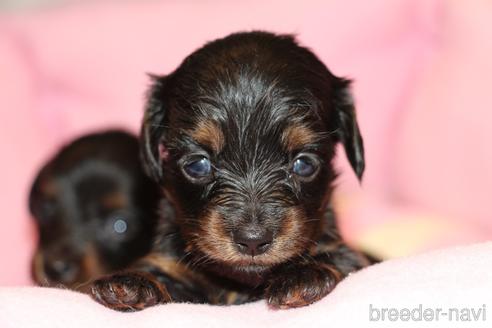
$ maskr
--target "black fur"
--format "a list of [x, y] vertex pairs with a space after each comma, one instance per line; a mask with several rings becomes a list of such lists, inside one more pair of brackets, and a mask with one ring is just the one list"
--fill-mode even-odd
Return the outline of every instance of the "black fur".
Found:
[[[283, 308], [307, 305], [323, 297], [347, 274], [368, 264], [365, 258], [348, 247], [341, 241], [330, 205], [332, 185], [336, 175], [332, 162], [337, 143], [342, 143], [356, 175], [361, 179], [364, 171], [364, 151], [347, 80], [334, 76], [311, 51], [298, 45], [293, 37], [262, 32], [234, 34], [209, 43], [186, 58], [176, 70], [167, 76], [154, 76], [142, 128], [143, 161], [148, 174], [163, 187], [171, 210], [163, 218], [153, 253], [127, 274], [159, 281], [157, 272], [165, 272], [168, 279], [155, 286], [165, 287], [171, 298], [159, 297], [165, 301], [191, 301], [181, 293], [172, 292], [175, 283], [183, 286], [198, 299], [213, 304], [237, 304], [265, 297], [272, 307]], [[114, 278], [110, 276], [93, 285], [93, 294], [98, 301], [113, 308], [114, 299], [127, 300], [127, 292], [113, 293], [110, 287]], [[141, 309], [145, 299], [131, 299], [138, 307], [127, 306], [125, 310]], [[201, 162], [211, 164], [211, 173], [197, 176], [194, 172], [207, 171], [207, 166]], [[297, 165], [309, 171], [309, 176], [293, 168]]]

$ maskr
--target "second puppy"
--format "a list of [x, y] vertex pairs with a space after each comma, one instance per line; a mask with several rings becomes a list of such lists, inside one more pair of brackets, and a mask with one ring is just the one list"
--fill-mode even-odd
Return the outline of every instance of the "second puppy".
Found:
[[75, 289], [83, 289], [83, 284], [103, 274], [122, 269], [150, 250], [157, 217], [157, 204], [160, 198], [160, 193], [157, 187], [144, 173], [139, 161], [139, 145], [136, 137], [121, 131], [105, 131], [84, 136], [63, 147], [40, 171], [33, 184], [29, 199], [29, 206], [39, 231], [39, 243], [32, 264], [33, 279], [39, 284], [45, 286], [62, 286]]

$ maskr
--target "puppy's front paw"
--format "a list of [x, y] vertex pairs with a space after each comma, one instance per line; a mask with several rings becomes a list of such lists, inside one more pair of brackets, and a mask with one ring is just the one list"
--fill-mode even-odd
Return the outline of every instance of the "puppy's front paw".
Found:
[[312, 263], [313, 264], [295, 265], [291, 265], [284, 267], [273, 273], [274, 278], [270, 280], [269, 285], [266, 290], [266, 298], [269, 306], [276, 309], [285, 309], [306, 306], [319, 300], [328, 294], [342, 278], [342, 274], [334, 267], [329, 265], [324, 264]]
[[94, 282], [91, 289], [91, 295], [96, 301], [109, 308], [115, 310], [127, 312], [132, 311], [137, 311], [161, 303], [169, 302], [171, 298], [165, 287], [153, 279], [151, 275], [139, 272], [125, 272], [127, 273], [116, 274], [99, 279]]

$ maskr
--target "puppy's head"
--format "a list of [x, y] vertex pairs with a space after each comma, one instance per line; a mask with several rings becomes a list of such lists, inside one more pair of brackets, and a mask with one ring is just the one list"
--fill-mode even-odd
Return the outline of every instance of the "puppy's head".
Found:
[[139, 162], [138, 141], [136, 137], [120, 131], [109, 131], [83, 137], [66, 146], [51, 160], [42, 169], [33, 184], [29, 199], [30, 211], [35, 219], [39, 232], [39, 243], [32, 263], [33, 277], [37, 283], [44, 285], [64, 285], [68, 287], [74, 287], [98, 275], [122, 268], [146, 252], [150, 247], [150, 236], [154, 228], [156, 216], [154, 212], [159, 198], [159, 193], [154, 184], [144, 173]]
[[142, 145], [145, 167], [149, 174], [162, 185], [167, 195], [176, 207], [183, 233], [190, 249], [215, 261], [249, 270], [260, 270], [285, 261], [305, 251], [314, 241], [319, 234], [335, 174], [332, 165], [336, 143], [342, 143], [354, 171], [360, 179], [364, 170], [364, 154], [362, 141], [356, 120], [348, 81], [334, 76], [309, 50], [298, 45], [292, 37], [259, 32], [234, 34], [206, 45], [186, 58], [180, 67], [168, 76], [154, 77], [142, 130]]

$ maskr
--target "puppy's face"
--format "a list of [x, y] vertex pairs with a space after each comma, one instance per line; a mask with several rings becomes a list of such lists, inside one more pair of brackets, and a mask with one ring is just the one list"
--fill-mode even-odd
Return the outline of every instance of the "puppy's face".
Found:
[[308, 50], [299, 46], [289, 37], [257, 32], [238, 34], [213, 42], [189, 56], [175, 72], [166, 77], [156, 78], [150, 97], [142, 132], [145, 161], [149, 172], [160, 182], [179, 213], [179, 221], [189, 249], [212, 260], [244, 269], [258, 271], [286, 261], [304, 252], [314, 243], [323, 225], [323, 215], [330, 197], [331, 183], [336, 176], [331, 163], [337, 142], [342, 142], [354, 169], [360, 178], [364, 168], [363, 149], [346, 80], [337, 78]]
[[30, 209], [39, 229], [39, 244], [33, 259], [33, 277], [40, 285], [64, 285], [68, 287], [74, 287], [98, 275], [122, 268], [150, 249], [150, 241], [156, 215], [154, 211], [159, 195], [153, 184], [143, 173], [138, 162], [138, 142], [136, 138], [123, 132], [107, 132], [102, 134], [89, 135], [75, 141], [63, 149], [42, 169], [33, 186], [30, 197]]

